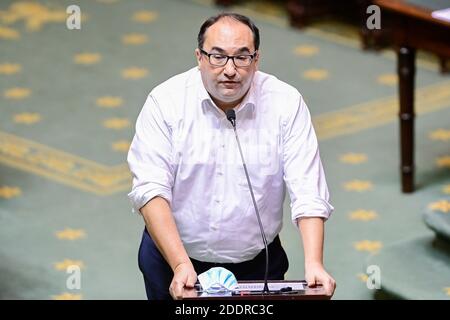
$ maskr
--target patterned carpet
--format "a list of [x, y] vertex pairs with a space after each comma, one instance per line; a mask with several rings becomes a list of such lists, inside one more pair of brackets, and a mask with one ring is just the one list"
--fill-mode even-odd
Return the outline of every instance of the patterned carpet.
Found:
[[[143, 226], [142, 218], [133, 214], [126, 195], [130, 188], [130, 177], [125, 157], [134, 131], [134, 123], [148, 93], [158, 83], [193, 66], [197, 32], [202, 21], [220, 10], [207, 1], [157, 0], [80, 0], [4, 1], [0, 4], [0, 244], [0, 299], [145, 299], [145, 293], [142, 278], [137, 266], [137, 251]], [[320, 148], [335, 211], [326, 225], [325, 264], [338, 283], [335, 299], [374, 299], [376, 291], [367, 287], [366, 260], [392, 244], [420, 235], [433, 235], [421, 219], [426, 209], [449, 214], [450, 208], [450, 79], [440, 74], [436, 62], [427, 56], [418, 62], [416, 102], [417, 111], [416, 140], [417, 191], [409, 196], [400, 193], [399, 172], [397, 79], [394, 53], [390, 51], [375, 53], [361, 51], [353, 29], [330, 22], [314, 25], [302, 31], [287, 28], [286, 16], [275, 8], [253, 5], [234, 9], [253, 18], [261, 31], [261, 69], [297, 87], [308, 103], [320, 142]], [[280, 236], [291, 260], [287, 279], [303, 279], [303, 257], [299, 235], [289, 219], [289, 204], [286, 198], [284, 228]], [[76, 4], [81, 8], [81, 30], [69, 30], [66, 26], [67, 6]], [[431, 290], [431, 298], [450, 299], [450, 279], [442, 278]], [[67, 266], [78, 266], [81, 273], [81, 288], [71, 290]]]

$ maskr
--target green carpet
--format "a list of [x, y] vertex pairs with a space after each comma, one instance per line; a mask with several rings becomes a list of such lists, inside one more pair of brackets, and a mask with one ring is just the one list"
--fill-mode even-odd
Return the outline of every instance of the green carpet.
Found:
[[405, 299], [428, 300], [449, 299], [448, 294], [450, 287], [442, 287], [442, 283], [450, 279], [450, 245], [442, 241], [437, 241], [433, 235], [425, 235], [397, 243], [385, 248], [383, 252], [368, 259], [368, 265], [378, 265], [382, 271], [381, 276], [381, 285], [383, 290], [394, 297], [400, 297]]
[[[195, 65], [194, 52], [198, 29], [203, 20], [219, 11], [208, 1], [154, 0], [111, 0], [83, 1], [63, 0], [21, 1], [4, 0], [0, 4], [0, 242], [0, 299], [145, 299], [143, 280], [137, 266], [137, 252], [143, 226], [142, 217], [131, 214], [131, 206], [126, 195], [131, 186], [126, 161], [126, 153], [134, 131], [135, 120], [150, 90], [160, 82]], [[288, 28], [285, 16], [268, 16], [249, 7], [236, 7], [235, 10], [253, 17], [261, 32], [261, 69], [297, 87], [308, 103], [320, 142], [320, 148], [335, 212], [326, 225], [325, 264], [337, 282], [336, 299], [373, 299], [375, 291], [367, 288], [365, 270], [367, 255], [376, 252], [382, 253], [394, 243], [430, 232], [422, 220], [423, 211], [437, 201], [448, 199], [450, 180], [450, 78], [440, 75], [434, 60], [423, 59], [418, 62], [417, 79], [416, 163], [418, 191], [409, 195], [400, 193], [395, 54], [388, 51], [379, 54], [361, 51], [354, 32], [332, 24], [311, 26], [303, 31]], [[303, 257], [299, 235], [289, 219], [289, 206], [286, 198], [284, 227], [281, 238], [291, 260], [287, 278], [303, 279]], [[83, 18], [80, 30], [67, 30], [65, 8], [73, 3], [80, 6]], [[81, 290], [68, 290], [66, 267], [73, 264], [81, 266]], [[440, 298], [447, 298], [444, 288], [450, 287], [448, 277], [426, 288]], [[383, 260], [382, 275], [387, 275], [397, 265], [388, 258]], [[428, 250], [416, 249], [418, 255]]]
[[450, 200], [444, 199], [439, 201], [435, 202], [433, 206], [427, 209], [423, 217], [426, 224], [432, 231], [434, 231], [437, 237], [443, 238], [444, 241], [450, 241], [450, 216], [448, 213], [450, 210]]

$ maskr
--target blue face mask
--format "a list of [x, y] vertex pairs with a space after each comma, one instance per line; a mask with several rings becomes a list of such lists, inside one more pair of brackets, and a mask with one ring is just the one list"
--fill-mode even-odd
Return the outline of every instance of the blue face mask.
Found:
[[238, 286], [237, 280], [233, 273], [226, 269], [221, 267], [214, 267], [199, 275], [198, 276], [198, 280], [203, 290], [209, 293], [218, 293], [230, 291], [235, 290]]

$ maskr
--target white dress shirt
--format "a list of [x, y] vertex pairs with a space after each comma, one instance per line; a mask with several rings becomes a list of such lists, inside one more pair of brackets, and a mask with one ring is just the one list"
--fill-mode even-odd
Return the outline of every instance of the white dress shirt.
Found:
[[[182, 241], [190, 257], [201, 261], [223, 263], [237, 263], [253, 259], [264, 247], [233, 129], [222, 110], [215, 105], [203, 85], [199, 69], [195, 67], [164, 82], [151, 91], [137, 119], [135, 135], [128, 154], [128, 163], [133, 176], [132, 190], [128, 195], [136, 212], [155, 196], [164, 197], [169, 203]], [[293, 87], [268, 74], [257, 71], [249, 91], [240, 106], [236, 107], [236, 126], [268, 244], [272, 242], [282, 227], [283, 202], [285, 195], [285, 182], [290, 195], [293, 222], [302, 217], [323, 217], [327, 220], [334, 208], [329, 203], [329, 194], [319, 152], [317, 140], [308, 109], [300, 93]]]

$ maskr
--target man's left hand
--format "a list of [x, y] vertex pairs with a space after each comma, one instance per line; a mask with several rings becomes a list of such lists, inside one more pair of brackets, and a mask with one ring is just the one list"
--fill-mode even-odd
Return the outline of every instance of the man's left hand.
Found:
[[324, 288], [326, 295], [331, 297], [334, 293], [336, 287], [336, 283], [334, 279], [326, 272], [322, 264], [316, 263], [317, 264], [312, 264], [305, 266], [305, 278], [309, 287], [313, 287], [317, 285], [317, 284], [321, 284]]

